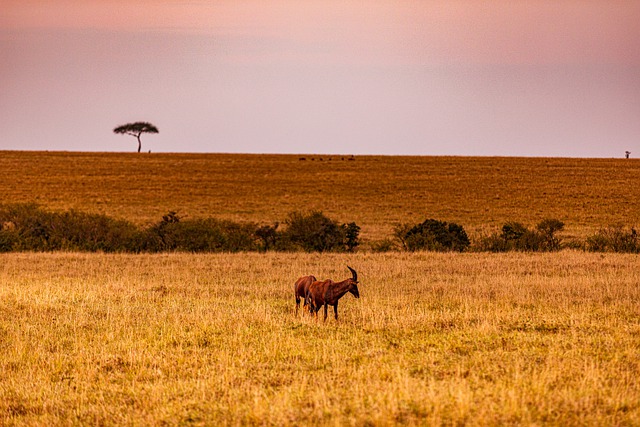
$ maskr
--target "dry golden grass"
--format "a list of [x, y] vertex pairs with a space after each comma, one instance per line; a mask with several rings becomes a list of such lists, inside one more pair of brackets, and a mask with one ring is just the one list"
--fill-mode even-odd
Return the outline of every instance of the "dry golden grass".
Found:
[[[407, 253], [335, 255], [304, 254], [126, 255], [82, 254], [0, 254], [0, 425], [391, 425], [395, 424], [448, 425], [638, 425], [640, 421], [640, 262], [636, 255], [602, 255], [567, 251], [555, 254], [455, 254]], [[303, 273], [339, 279], [348, 277], [347, 263], [359, 269], [361, 298], [357, 300], [348, 295], [341, 300], [339, 323], [330, 317], [326, 324], [294, 315], [293, 281]]]
[[[293, 254], [289, 253], [192, 255], [0, 254], [0, 425], [324, 425], [463, 424], [640, 425], [640, 268], [638, 255], [605, 255], [566, 251], [554, 254]], [[0, 192], [3, 203], [35, 202], [54, 210], [73, 209], [121, 217], [142, 225], [157, 221], [171, 209], [190, 217], [209, 216], [262, 223], [282, 221], [290, 211], [318, 209], [340, 221], [357, 221], [365, 241], [390, 237], [394, 224], [432, 218], [460, 223], [473, 234], [514, 219], [531, 226], [548, 216], [566, 222], [566, 237], [582, 237], [610, 224], [637, 225], [640, 214], [640, 163], [634, 160], [434, 157], [358, 157], [354, 162], [335, 156], [307, 156], [304, 162], [297, 156], [0, 152]], [[345, 296], [340, 305], [340, 321], [318, 322], [294, 315], [293, 281], [304, 274], [341, 279], [348, 276], [347, 262], [359, 270], [361, 299]]]
[[566, 223], [565, 237], [584, 237], [603, 227], [620, 223], [631, 227], [640, 223], [640, 161], [629, 159], [577, 159], [454, 157], [394, 157], [358, 156], [355, 161], [341, 160], [342, 156], [305, 156], [305, 162], [291, 155], [167, 154], [29, 152], [0, 152], [0, 192], [4, 203], [35, 202], [54, 210], [73, 209], [124, 218], [143, 225], [159, 221], [162, 215], [173, 209], [192, 218], [211, 216], [227, 219], [268, 223], [284, 220], [290, 211], [317, 209], [342, 222], [355, 221], [361, 226], [364, 241], [391, 237], [394, 224], [402, 222], [418, 223], [428, 218], [457, 222], [464, 226], [472, 235], [488, 227], [500, 226], [508, 221], [519, 221], [531, 226], [548, 217], [560, 219]]

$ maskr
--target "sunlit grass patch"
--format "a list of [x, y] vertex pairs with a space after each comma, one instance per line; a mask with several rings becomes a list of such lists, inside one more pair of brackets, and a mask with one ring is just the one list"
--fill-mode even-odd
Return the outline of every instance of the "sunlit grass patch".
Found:
[[[640, 415], [640, 389], [636, 378], [640, 362], [639, 273], [637, 256], [562, 252], [558, 254], [321, 254], [113, 255], [87, 254], [2, 254], [0, 276], [0, 419], [3, 424], [254, 424], [281, 425], [318, 424], [583, 424], [592, 425], [634, 424]], [[361, 299], [347, 295], [340, 301], [340, 320], [315, 320], [305, 312], [295, 317], [293, 282], [303, 274], [340, 279], [348, 277], [347, 262], [359, 271]]]

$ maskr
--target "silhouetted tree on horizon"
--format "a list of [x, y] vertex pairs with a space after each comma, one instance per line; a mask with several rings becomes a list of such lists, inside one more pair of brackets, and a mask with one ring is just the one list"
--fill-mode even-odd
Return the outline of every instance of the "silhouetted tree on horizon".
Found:
[[141, 142], [140, 137], [142, 133], [159, 133], [157, 127], [150, 123], [146, 122], [136, 122], [132, 123], [128, 123], [117, 127], [112, 132], [119, 134], [126, 134], [131, 135], [136, 137], [138, 142], [138, 148], [137, 152], [140, 153], [141, 149]]

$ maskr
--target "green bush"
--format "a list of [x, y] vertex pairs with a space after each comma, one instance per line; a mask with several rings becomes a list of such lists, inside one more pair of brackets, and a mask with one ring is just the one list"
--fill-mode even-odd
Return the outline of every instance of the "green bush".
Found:
[[347, 224], [343, 224], [342, 226], [344, 234], [344, 243], [345, 247], [348, 252], [353, 252], [359, 245], [359, 235], [361, 228], [354, 222], [352, 222]]
[[475, 240], [473, 247], [474, 252], [506, 252], [512, 250], [510, 246], [500, 233], [495, 232], [488, 235], [483, 235]]
[[100, 251], [111, 252], [126, 251], [128, 247], [128, 242], [137, 231], [134, 225], [126, 221], [113, 219], [105, 215], [83, 213], [71, 210], [63, 213], [55, 213], [44, 210], [34, 204], [19, 204], [0, 207], [0, 224], [11, 224], [10, 228], [3, 226], [0, 238], [0, 250], [35, 251], [69, 250], [84, 251]]
[[593, 252], [610, 252], [633, 253], [640, 253], [640, 243], [637, 232], [633, 227], [627, 230], [622, 226], [618, 225], [601, 229], [595, 234], [586, 238], [586, 249]]
[[271, 250], [276, 249], [279, 241], [279, 234], [277, 230], [279, 226], [278, 221], [272, 226], [266, 225], [258, 227], [255, 231], [256, 237], [260, 240], [261, 244], [261, 250], [265, 252]]
[[535, 230], [530, 229], [518, 222], [508, 222], [503, 225], [500, 233], [494, 233], [480, 239], [476, 246], [476, 250], [483, 251], [497, 252], [518, 251], [528, 252], [541, 251], [555, 251], [561, 249], [561, 240], [556, 234], [564, 228], [564, 223], [555, 219], [544, 219], [537, 225]]
[[448, 223], [432, 219], [428, 219], [417, 225], [404, 224], [396, 227], [394, 233], [404, 249], [410, 251], [424, 250], [439, 251], [453, 251], [462, 252], [469, 247], [470, 241], [463, 227], [455, 223]]
[[183, 220], [174, 212], [169, 212], [160, 222], [139, 233], [136, 237], [132, 249], [136, 252], [160, 252], [173, 251], [196, 252], [233, 252], [258, 250], [258, 246], [254, 235], [255, 227], [251, 224], [240, 224], [229, 221], [219, 220], [212, 218], [203, 219]]
[[51, 224], [53, 218], [53, 214], [42, 210], [35, 204], [14, 204], [0, 207], [0, 222], [3, 224], [12, 224], [12, 230], [5, 230], [3, 225], [4, 238], [6, 246], [11, 246], [12, 250], [19, 251], [39, 251], [48, 250], [50, 245], [49, 243]]
[[72, 250], [87, 251], [122, 252], [128, 250], [128, 243], [137, 231], [136, 227], [127, 221], [117, 220], [104, 215], [76, 212], [72, 211], [54, 215], [51, 221], [51, 228], [48, 233], [50, 250]]
[[561, 247], [561, 240], [556, 234], [564, 229], [564, 224], [562, 221], [555, 219], [544, 219], [536, 227], [539, 234], [543, 242], [542, 245], [543, 250], [550, 251], [558, 251]]
[[531, 232], [528, 228], [522, 224], [518, 222], [508, 222], [503, 225], [502, 230], [501, 236], [504, 241], [509, 242], [516, 242], [523, 238], [523, 236]]
[[397, 244], [392, 240], [387, 238], [379, 241], [374, 241], [370, 243], [370, 247], [373, 252], [389, 252], [397, 250]]
[[354, 223], [340, 225], [335, 221], [327, 217], [321, 211], [314, 211], [307, 214], [299, 212], [294, 212], [290, 213], [286, 221], [287, 228], [282, 234], [282, 246], [288, 249], [292, 249], [299, 248], [307, 252], [352, 251], [359, 245], [359, 234], [360, 228]]
[[17, 242], [17, 235], [12, 229], [0, 229], [0, 253], [13, 251], [15, 246]]
[[540, 251], [543, 243], [542, 238], [538, 233], [517, 222], [509, 222], [502, 226], [501, 236], [505, 243], [505, 247], [507, 251]]

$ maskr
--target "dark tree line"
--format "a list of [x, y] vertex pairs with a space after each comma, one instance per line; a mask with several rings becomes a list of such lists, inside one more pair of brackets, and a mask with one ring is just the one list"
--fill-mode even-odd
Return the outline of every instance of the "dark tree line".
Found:
[[[323, 252], [354, 252], [360, 247], [360, 227], [355, 222], [339, 223], [318, 211], [290, 213], [282, 224], [262, 225], [210, 218], [183, 218], [175, 212], [169, 212], [157, 222], [145, 227], [139, 227], [125, 220], [115, 219], [106, 215], [74, 211], [52, 212], [33, 204], [0, 205], [0, 252], [21, 251], [86, 251], [147, 253], [180, 251], [191, 252], [290, 251]], [[495, 233], [479, 236], [473, 243], [461, 225], [429, 218], [418, 224], [403, 224], [395, 227], [392, 239], [369, 243], [368, 248], [373, 251], [447, 251], [456, 252], [473, 251], [496, 252], [519, 251], [555, 251], [565, 248], [602, 252], [619, 252], [640, 253], [640, 240], [635, 229], [618, 226], [603, 228], [582, 242], [574, 241], [564, 242], [560, 236], [565, 224], [557, 219], [544, 219], [532, 228], [517, 222], [507, 222]]]
[[19, 251], [53, 251], [60, 250], [116, 252], [169, 252], [173, 251], [208, 252], [269, 251], [346, 252], [354, 251], [359, 245], [359, 228], [355, 223], [341, 224], [327, 217], [320, 212], [302, 213], [294, 212], [285, 220], [285, 229], [280, 229], [277, 224], [259, 226], [253, 223], [241, 223], [213, 218], [184, 219], [175, 212], [166, 213], [160, 221], [147, 227], [138, 227], [128, 221], [115, 219], [105, 215], [71, 211], [59, 213], [45, 210], [34, 204], [0, 205], [0, 252]]

